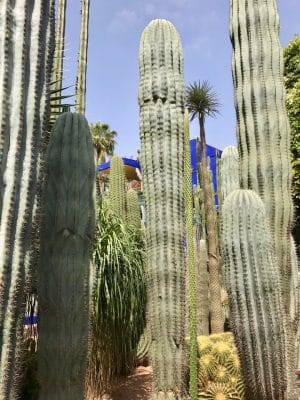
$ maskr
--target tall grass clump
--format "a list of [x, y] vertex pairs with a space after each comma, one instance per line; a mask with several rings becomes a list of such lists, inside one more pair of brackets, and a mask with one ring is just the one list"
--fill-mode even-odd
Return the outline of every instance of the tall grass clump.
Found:
[[109, 208], [108, 203], [100, 202], [98, 208], [98, 215], [96, 239], [94, 254], [94, 277], [93, 300], [91, 320], [91, 342], [87, 383], [87, 398], [91, 399], [96, 398], [105, 392], [109, 391], [110, 384], [116, 377], [127, 374], [135, 362], [136, 349], [140, 336], [145, 326], [146, 293], [144, 271], [144, 240], [141, 230], [133, 227], [129, 227], [115, 214]]

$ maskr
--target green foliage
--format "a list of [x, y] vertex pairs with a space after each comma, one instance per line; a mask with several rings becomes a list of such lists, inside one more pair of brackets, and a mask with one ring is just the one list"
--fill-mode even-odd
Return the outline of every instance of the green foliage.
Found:
[[292, 192], [295, 209], [295, 219], [294, 234], [298, 248], [300, 244], [300, 36], [297, 36], [290, 41], [288, 45], [284, 50], [284, 60], [285, 66], [284, 71], [286, 92], [287, 90], [286, 105], [291, 128], [291, 149], [292, 157], [293, 177]]
[[98, 217], [96, 239], [94, 251], [94, 278], [91, 343], [87, 384], [87, 393], [95, 396], [107, 391], [113, 378], [128, 373], [135, 360], [137, 344], [145, 326], [146, 295], [144, 265], [144, 240], [141, 230], [126, 226], [123, 220], [111, 210], [106, 202], [100, 202], [98, 208]]
[[186, 105], [191, 115], [191, 121], [197, 117], [205, 119], [206, 116], [210, 117], [214, 117], [219, 114], [219, 110], [220, 104], [215, 93], [214, 92], [212, 87], [208, 81], [206, 79], [201, 83], [200, 81], [196, 82], [196, 81], [189, 85], [186, 90]]
[[222, 334], [216, 334], [209, 336], [198, 336], [198, 343], [199, 370], [198, 379], [199, 398], [211, 400], [245, 400], [244, 393], [244, 387], [242, 379], [239, 360], [232, 333], [224, 333]]

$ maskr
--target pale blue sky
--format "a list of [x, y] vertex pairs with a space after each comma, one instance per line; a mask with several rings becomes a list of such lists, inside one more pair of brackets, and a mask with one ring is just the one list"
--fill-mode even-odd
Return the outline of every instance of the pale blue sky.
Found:
[[[231, 44], [229, 38], [229, 0], [152, 0], [148, 1], [136, 0], [91, 0], [90, 11], [90, 27], [87, 78], [87, 105], [86, 116], [89, 122], [103, 121], [108, 123], [110, 127], [118, 132], [116, 153], [126, 157], [135, 156], [139, 145], [139, 121], [137, 95], [139, 78], [138, 69], [138, 52], [141, 33], [150, 20], [156, 18], [165, 18], [170, 20], [176, 27], [181, 36], [184, 50], [185, 69], [184, 73], [187, 84], [195, 80], [209, 80], [221, 102], [221, 114], [215, 119], [208, 119], [206, 123], [207, 143], [222, 149], [226, 145], [235, 144], [235, 113], [233, 103], [233, 93], [231, 73]], [[68, 0], [66, 38], [65, 85], [74, 83], [76, 74], [80, 23], [80, 0]], [[281, 42], [284, 47], [295, 34], [300, 34], [300, 0], [278, 0], [278, 5], [281, 24]], [[196, 137], [198, 130], [197, 124], [191, 124], [191, 138]]]

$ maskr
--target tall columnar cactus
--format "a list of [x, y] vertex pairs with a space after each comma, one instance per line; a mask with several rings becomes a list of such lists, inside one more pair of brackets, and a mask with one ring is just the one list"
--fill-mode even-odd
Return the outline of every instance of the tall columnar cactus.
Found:
[[[57, 25], [55, 39], [55, 48], [54, 59], [52, 80], [53, 82], [53, 89], [56, 93], [55, 92], [55, 96], [60, 97], [62, 88], [63, 68], [64, 51], [65, 43], [65, 34], [66, 16], [66, 12], [67, 0], [58, 0], [57, 13]], [[53, 101], [53, 104], [60, 104], [60, 99]]]
[[88, 343], [89, 307], [89, 268], [95, 225], [95, 184], [96, 166], [94, 148], [87, 121], [79, 114], [65, 113], [57, 119], [48, 147], [46, 157], [46, 178], [44, 198], [44, 216], [41, 229], [40, 265], [38, 271], [39, 321], [38, 330], [39, 334], [38, 373], [40, 388], [40, 399], [84, 400], [84, 385]]
[[195, 237], [195, 254], [196, 268], [197, 296], [198, 296], [197, 303], [197, 331], [198, 335], [209, 335], [209, 279], [207, 268], [207, 264], [208, 260], [207, 251], [206, 241], [202, 239], [199, 240]]
[[30, 1], [21, 0], [13, 2], [5, 1], [0, 2], [0, 149], [0, 399], [15, 399], [18, 394], [17, 380], [18, 380], [20, 350], [22, 339], [22, 324], [25, 306], [24, 290], [32, 268], [33, 247], [30, 240], [34, 235], [38, 210], [37, 189], [38, 191], [40, 150], [42, 135], [47, 130], [49, 114], [49, 89], [50, 71], [52, 66], [54, 29], [54, 12], [53, 1]]
[[181, 41], [175, 27], [167, 20], [152, 20], [145, 29], [141, 37], [139, 57], [140, 69], [139, 101], [140, 109], [141, 162], [143, 170], [143, 175], [147, 228], [146, 226], [148, 286], [148, 312], [151, 337], [150, 355], [154, 371], [153, 399], [184, 399], [185, 393], [184, 384], [185, 364], [184, 319], [185, 301], [184, 232], [185, 228], [184, 163], [184, 138], [183, 127], [184, 99], [183, 62]]
[[239, 157], [238, 150], [236, 146], [228, 146], [224, 148], [222, 153], [219, 165], [219, 181], [218, 183], [220, 187], [220, 191], [219, 191], [221, 199], [219, 199], [219, 204], [222, 204], [225, 200], [229, 193], [233, 192], [232, 191], [240, 188], [239, 177]]
[[135, 190], [131, 188], [126, 193], [126, 207], [127, 205], [126, 219], [128, 224], [133, 226], [137, 228], [141, 228], [141, 212], [140, 205], [137, 193]]
[[186, 228], [187, 250], [188, 285], [189, 301], [189, 315], [190, 359], [190, 396], [191, 400], [197, 400], [198, 395], [197, 380], [197, 364], [198, 366], [197, 356], [197, 298], [196, 277], [194, 239], [193, 218], [193, 202], [192, 187], [191, 164], [190, 144], [189, 121], [189, 114], [186, 108], [184, 116], [184, 131], [185, 151], [184, 156], [185, 185], [186, 207]]
[[284, 296], [284, 301], [287, 313], [290, 302], [289, 297], [289, 282], [291, 273], [290, 262], [290, 235], [292, 216], [291, 182], [290, 141], [290, 129], [285, 104], [285, 93], [283, 77], [283, 54], [279, 39], [279, 19], [277, 9], [276, 0], [231, 0], [231, 11], [230, 30], [233, 49], [232, 65], [235, 94], [235, 103], [237, 119], [237, 131], [240, 157], [241, 187], [245, 189], [251, 189], [258, 193], [265, 204], [267, 217], [275, 245], [275, 249], [281, 276], [281, 290]]
[[[255, 192], [247, 190], [236, 190], [227, 196], [222, 209], [222, 227], [223, 255], [226, 266], [226, 280], [229, 300], [231, 324], [240, 357], [242, 371], [246, 389], [246, 400], [275, 400], [292, 399], [296, 400], [297, 396], [293, 391], [292, 385], [293, 371], [290, 364], [290, 349], [289, 344], [286, 340], [286, 332], [289, 326], [283, 304], [280, 290], [277, 264], [273, 249], [272, 239], [269, 231], [265, 208], [263, 202]], [[288, 396], [284, 397], [287, 390]]]
[[118, 156], [113, 156], [110, 161], [110, 167], [109, 190], [109, 201], [111, 209], [121, 218], [125, 221], [126, 219], [126, 210], [127, 212], [126, 203], [126, 182], [124, 170], [124, 164], [122, 158]]
[[76, 111], [79, 113], [84, 115], [86, 106], [86, 79], [87, 65], [88, 43], [89, 15], [90, 0], [81, 0], [81, 20], [80, 41], [80, 45], [78, 59], [77, 86], [76, 84], [76, 104], [77, 102]]

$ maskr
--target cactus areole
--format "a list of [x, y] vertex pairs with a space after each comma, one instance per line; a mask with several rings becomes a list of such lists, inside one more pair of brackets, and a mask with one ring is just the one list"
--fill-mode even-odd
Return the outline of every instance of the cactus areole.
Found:
[[183, 61], [181, 42], [175, 27], [167, 20], [152, 20], [145, 29], [141, 37], [139, 57], [140, 69], [139, 101], [140, 111], [141, 162], [143, 171], [146, 216], [147, 266], [148, 276], [147, 285], [149, 326], [151, 331], [150, 355], [154, 371], [153, 399], [184, 399], [185, 350], [184, 337], [185, 266], [184, 257], [185, 204], [184, 187], [184, 132], [183, 128], [184, 100]]

